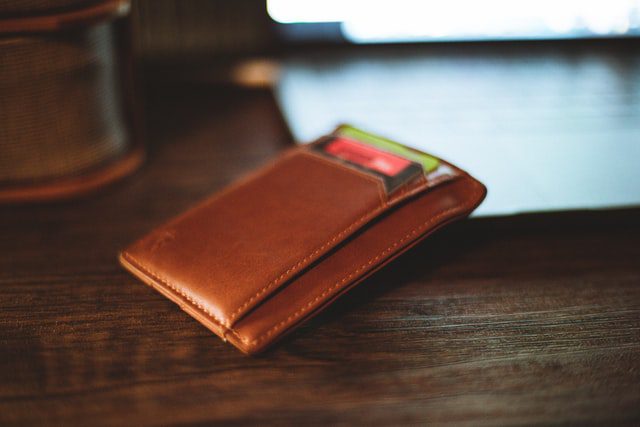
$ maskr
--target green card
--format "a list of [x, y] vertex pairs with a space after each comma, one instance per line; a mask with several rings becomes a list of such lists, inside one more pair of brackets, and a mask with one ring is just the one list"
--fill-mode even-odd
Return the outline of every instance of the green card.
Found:
[[425, 174], [434, 171], [439, 165], [439, 160], [429, 155], [405, 146], [397, 142], [375, 135], [349, 125], [340, 125], [334, 134], [349, 138], [372, 145], [389, 152], [397, 154], [407, 159], [421, 164], [424, 170]]

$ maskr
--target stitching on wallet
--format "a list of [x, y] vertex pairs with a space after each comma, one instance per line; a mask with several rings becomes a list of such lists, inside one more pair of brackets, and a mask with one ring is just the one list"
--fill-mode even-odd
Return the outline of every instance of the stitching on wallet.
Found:
[[387, 202], [383, 197], [383, 186], [380, 180], [370, 177], [359, 171], [350, 169], [342, 165], [335, 163], [309, 152], [303, 150], [300, 152], [306, 154], [310, 157], [327, 163], [332, 166], [340, 167], [350, 172], [355, 172], [364, 177], [371, 180], [377, 184], [379, 194], [382, 205], [375, 208], [369, 211], [346, 228], [341, 231], [329, 240], [299, 261], [277, 277], [271, 281], [243, 303], [229, 316], [229, 323], [232, 323], [248, 305], [275, 286], [291, 273], [295, 271], [305, 263], [345, 234], [349, 232], [354, 228], [373, 217], [388, 206]]
[[225, 330], [229, 330], [228, 325], [191, 297], [178, 287], [172, 284], [158, 274], [143, 266], [141, 262], [127, 252], [123, 252], [123, 256], [137, 268], [147, 275], [161, 284], [169, 288], [180, 295], [189, 303], [211, 318], [212, 321]]
[[310, 259], [340, 238], [346, 233], [350, 232], [355, 227], [368, 220], [372, 217], [376, 215], [386, 207], [382, 206], [370, 211], [346, 228], [337, 234], [328, 241], [291, 267], [279, 276], [271, 281], [245, 302], [231, 314], [229, 321], [233, 322], [243, 309], [253, 302], [257, 298], [272, 288], [288, 275], [296, 270]]
[[329, 293], [339, 286], [351, 279], [355, 275], [362, 271], [385, 255], [387, 252], [391, 252], [394, 248], [401, 244], [412, 236], [441, 218], [458, 209], [462, 206], [457, 206], [445, 210], [436, 215], [415, 228], [405, 236], [394, 243], [380, 253], [334, 284], [327, 288], [320, 294], [306, 304], [301, 308], [282, 321], [278, 323], [257, 338], [250, 340], [241, 336], [234, 330], [229, 331], [246, 345], [254, 345], [262, 341], [287, 325], [290, 321], [299, 317], [312, 307], [317, 301], [323, 298]]

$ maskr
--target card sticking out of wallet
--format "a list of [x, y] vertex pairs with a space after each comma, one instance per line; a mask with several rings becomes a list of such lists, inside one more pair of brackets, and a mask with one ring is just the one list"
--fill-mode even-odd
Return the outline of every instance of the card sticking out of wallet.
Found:
[[372, 145], [341, 137], [331, 137], [319, 141], [312, 146], [314, 150], [365, 172], [378, 176], [383, 179], [387, 195], [424, 173], [420, 164], [390, 152], [382, 150]]
[[394, 153], [407, 159], [416, 162], [420, 164], [424, 170], [425, 174], [435, 171], [441, 163], [437, 158], [406, 146], [397, 142], [362, 130], [349, 125], [341, 125], [334, 133], [335, 135], [345, 137], [372, 145], [390, 153]]

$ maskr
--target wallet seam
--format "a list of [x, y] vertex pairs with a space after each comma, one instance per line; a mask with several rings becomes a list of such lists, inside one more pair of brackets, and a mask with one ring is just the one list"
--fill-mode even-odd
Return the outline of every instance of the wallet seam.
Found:
[[368, 211], [354, 222], [338, 233], [300, 260], [294, 264], [276, 278], [270, 281], [252, 296], [246, 300], [235, 309], [225, 324], [229, 327], [241, 314], [243, 310], [259, 297], [281, 283], [291, 273], [296, 271], [309, 260], [354, 228], [374, 217], [389, 206], [388, 202], [386, 199], [383, 183], [380, 179], [366, 174], [358, 170], [349, 168], [339, 163], [331, 161], [302, 148], [298, 153], [307, 155], [308, 157], [321, 162], [324, 164], [354, 173], [376, 184], [381, 204]]
[[123, 252], [122, 256], [134, 266], [149, 277], [172, 290], [182, 297], [193, 306], [209, 317], [211, 321], [222, 328], [225, 332], [230, 329], [228, 324], [207, 309], [201, 304], [196, 301], [179, 287], [169, 282], [169, 281], [150, 269], [128, 252]]
[[[354, 276], [377, 261], [388, 252], [392, 252], [396, 247], [443, 217], [450, 213], [465, 207], [466, 203], [446, 209], [435, 215], [414, 229], [369, 260], [338, 281], [327, 288], [295, 312], [290, 315], [285, 319], [276, 324], [259, 336], [251, 340], [242, 336], [235, 330], [230, 328], [229, 331], [243, 343], [247, 346], [255, 346], [288, 325], [291, 321], [296, 319], [301, 316], [311, 308], [318, 301], [322, 299], [333, 290], [347, 282]], [[470, 191], [466, 194], [479, 194], [479, 191]]]

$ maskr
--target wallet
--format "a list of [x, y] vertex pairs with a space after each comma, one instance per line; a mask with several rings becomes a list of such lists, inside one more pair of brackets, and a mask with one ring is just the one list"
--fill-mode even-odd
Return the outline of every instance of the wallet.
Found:
[[290, 148], [274, 161], [209, 198], [139, 240], [120, 254], [121, 264], [141, 280], [171, 300], [221, 338], [249, 355], [260, 352], [325, 308], [341, 295], [424, 238], [445, 225], [468, 216], [482, 201], [486, 193], [485, 187], [467, 173], [444, 160], [349, 126], [341, 126], [332, 133], [309, 144]]

